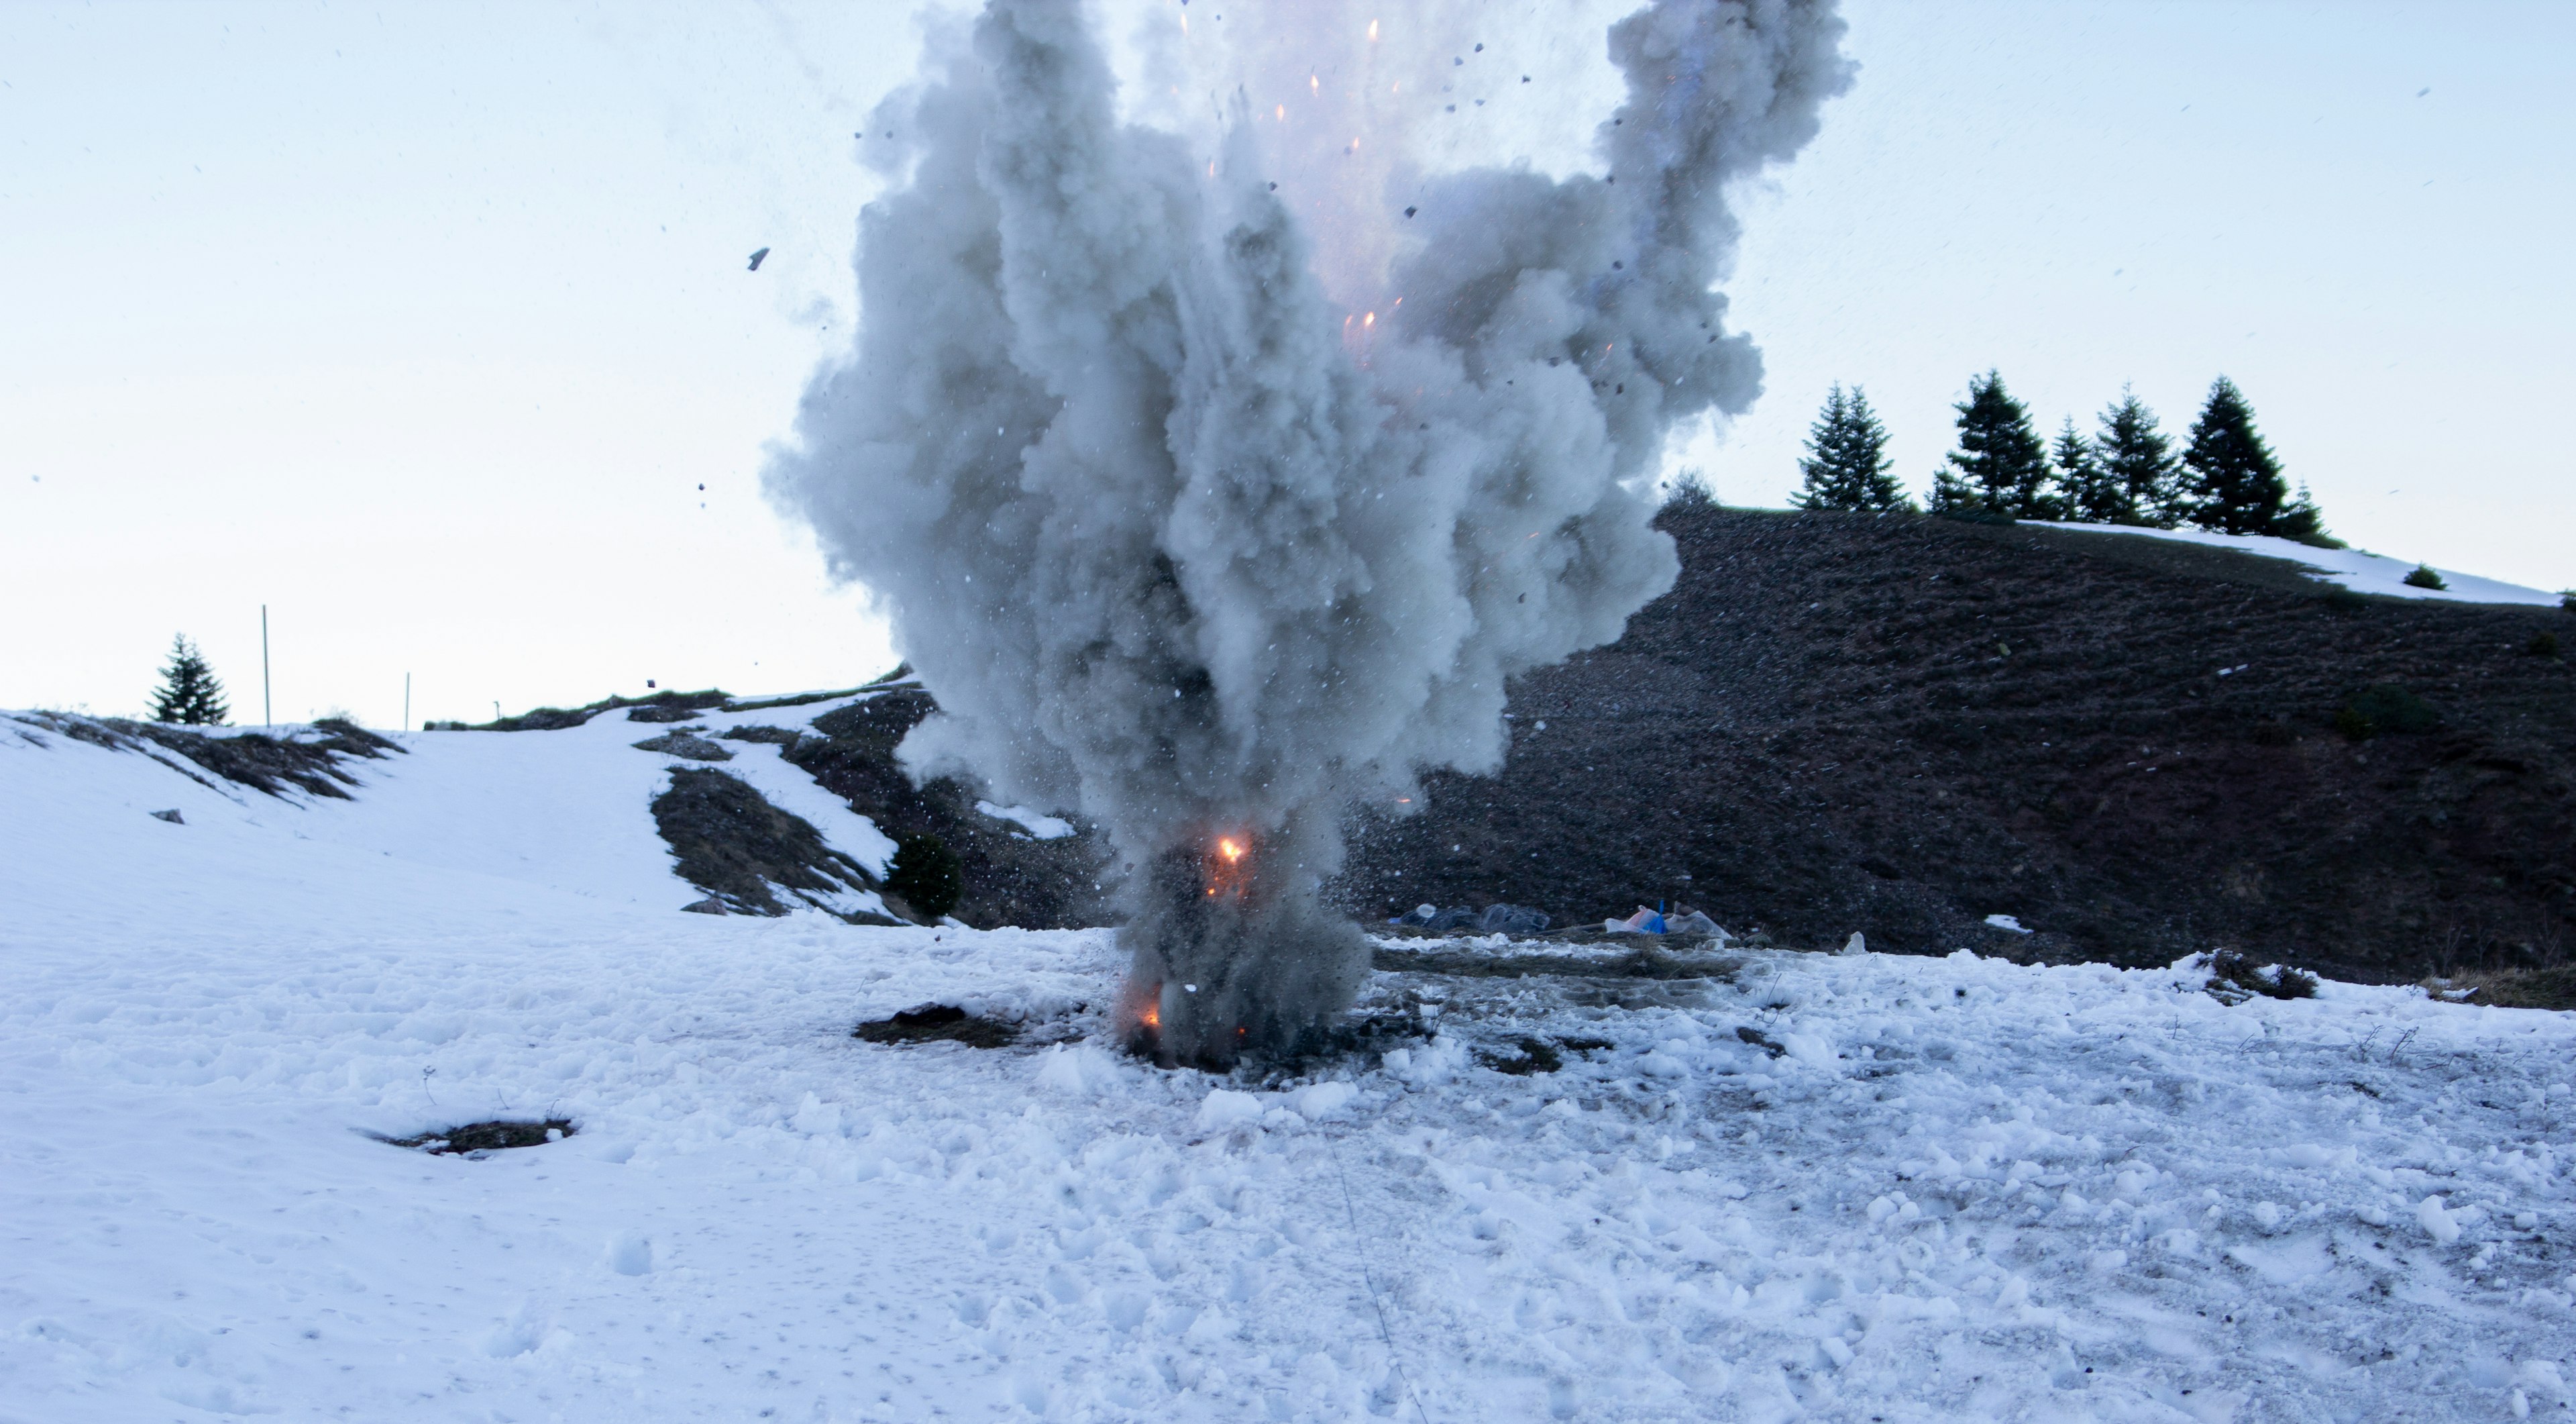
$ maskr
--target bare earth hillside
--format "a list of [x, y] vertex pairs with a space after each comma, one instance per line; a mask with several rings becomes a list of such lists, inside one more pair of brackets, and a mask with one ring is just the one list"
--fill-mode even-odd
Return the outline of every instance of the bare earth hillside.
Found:
[[[1729, 929], [1814, 945], [1864, 931], [1872, 948], [2147, 964], [2222, 944], [2350, 977], [2385, 979], [2558, 958], [2576, 930], [2576, 671], [2538, 635], [2576, 646], [2576, 618], [2556, 609], [2370, 599], [2328, 588], [2281, 561], [2165, 541], [1923, 518], [1737, 511], [1701, 505], [1666, 512], [1685, 564], [1680, 583], [1611, 647], [1528, 677], [1515, 689], [1513, 751], [1496, 778], [1435, 777], [1423, 813], [1366, 827], [1341, 885], [1359, 913], [1506, 900], [1592, 921], [1661, 899], [1703, 907]], [[2337, 715], [2374, 685], [2403, 687], [2432, 729], [2353, 737]], [[1985, 924], [1995, 914], [2017, 917], [2029, 936]]]

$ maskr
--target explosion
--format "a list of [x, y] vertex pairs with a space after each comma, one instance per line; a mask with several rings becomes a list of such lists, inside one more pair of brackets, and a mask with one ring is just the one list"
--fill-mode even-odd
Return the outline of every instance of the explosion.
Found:
[[812, 523], [837, 575], [869, 585], [941, 712], [914, 729], [899, 753], [913, 775], [979, 777], [1005, 802], [1080, 809], [1105, 828], [1120, 859], [1131, 973], [1120, 1011], [1133, 1043], [1166, 1061], [1214, 1064], [1313, 1044], [1366, 976], [1366, 941], [1322, 900], [1351, 807], [1405, 805], [1425, 768], [1491, 771], [1501, 763], [1506, 680], [1616, 636], [1678, 570], [1670, 541], [1651, 527], [1666, 436], [1677, 423], [1744, 410], [1759, 391], [1760, 359], [1714, 289], [1737, 239], [1724, 185], [1794, 155], [1848, 75], [1831, 0], [1656, 0], [1608, 32], [1628, 97], [1596, 130], [1597, 170], [1555, 179], [1522, 167], [1431, 171], [1413, 155], [1468, 10], [1429, 7], [1380, 33], [1332, 3], [1254, 7], [1185, 35], [1158, 62], [1228, 78], [1212, 119], [1139, 97], [1133, 121], [1085, 10], [1062, 0], [991, 0], [972, 24], [935, 34], [923, 81], [885, 101], [864, 131], [863, 154], [891, 183], [861, 217], [857, 348], [816, 376], [767, 481], [774, 498]]

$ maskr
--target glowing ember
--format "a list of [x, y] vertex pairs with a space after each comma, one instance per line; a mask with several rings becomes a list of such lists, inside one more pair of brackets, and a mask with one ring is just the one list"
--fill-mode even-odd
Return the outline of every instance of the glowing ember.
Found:
[[1228, 862], [1239, 861], [1244, 853], [1244, 849], [1241, 843], [1232, 838], [1220, 838], [1217, 845], [1221, 854]]

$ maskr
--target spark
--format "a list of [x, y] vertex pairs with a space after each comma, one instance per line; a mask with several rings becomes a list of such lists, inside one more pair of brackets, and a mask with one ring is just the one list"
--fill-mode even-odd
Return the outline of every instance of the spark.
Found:
[[1368, 28], [1367, 37], [1371, 43], [1377, 42], [1379, 38], [1379, 22], [1373, 18]]
[[1221, 853], [1228, 862], [1239, 861], [1244, 852], [1243, 845], [1232, 838], [1220, 838], [1218, 844]]
[[1364, 328], [1369, 327], [1373, 327], [1375, 319], [1375, 314], [1373, 311], [1366, 314], [1362, 324]]
[[1310, 92], [1319, 96], [1320, 90], [1320, 80], [1318, 76], [1310, 74]]

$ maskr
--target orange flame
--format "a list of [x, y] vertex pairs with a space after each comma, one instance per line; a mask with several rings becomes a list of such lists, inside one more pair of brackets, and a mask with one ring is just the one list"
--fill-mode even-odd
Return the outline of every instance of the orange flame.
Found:
[[1239, 842], [1229, 837], [1219, 839], [1218, 846], [1221, 854], [1230, 862], [1240, 861], [1245, 849]]

